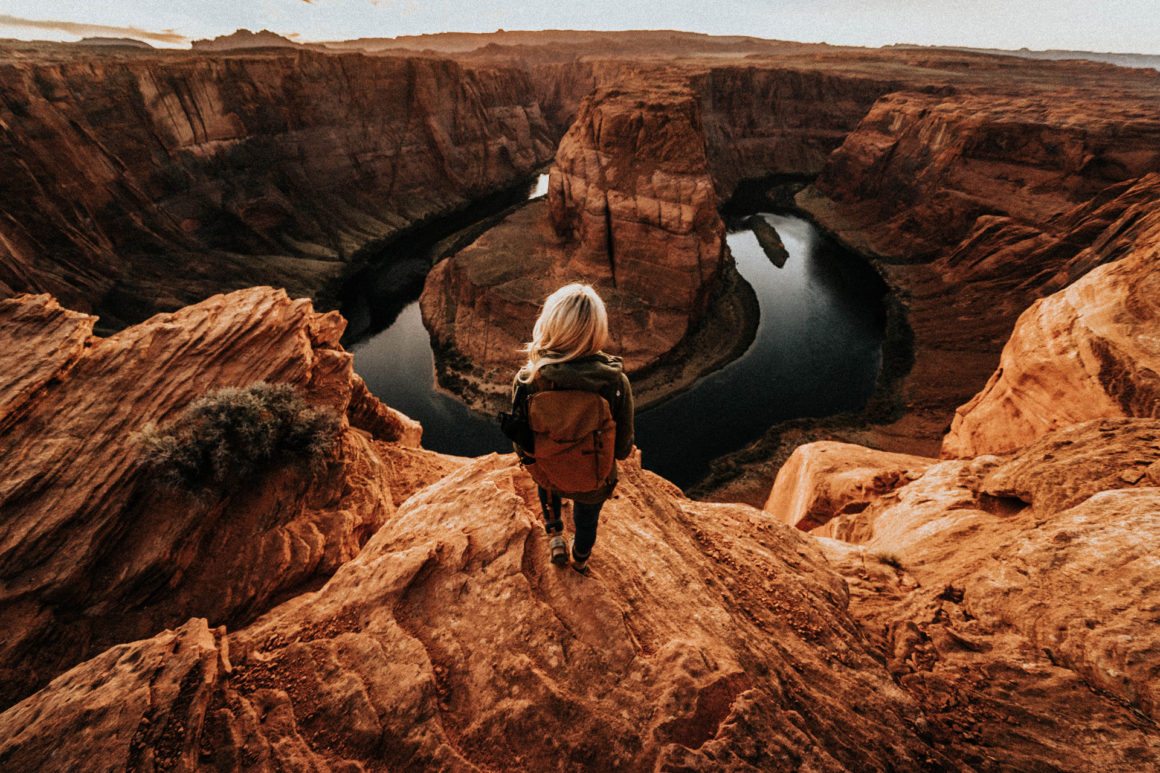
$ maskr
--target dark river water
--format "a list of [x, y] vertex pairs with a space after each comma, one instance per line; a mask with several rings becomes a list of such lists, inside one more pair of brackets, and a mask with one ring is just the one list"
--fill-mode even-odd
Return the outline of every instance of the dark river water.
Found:
[[[801, 417], [817, 417], [863, 407], [873, 392], [880, 363], [884, 324], [882, 281], [866, 264], [825, 239], [810, 223], [797, 217], [761, 213], [779, 232], [790, 256], [783, 268], [777, 268], [766, 256], [750, 229], [730, 232], [727, 240], [740, 273], [756, 290], [761, 314], [755, 341], [741, 357], [669, 401], [636, 415], [636, 444], [642, 451], [644, 466], [686, 488], [707, 474], [710, 460], [748, 444], [777, 421]], [[354, 367], [377, 397], [423, 424], [423, 446], [439, 452], [470, 456], [511, 449], [493, 421], [475, 415], [457, 400], [435, 389], [433, 356], [417, 303], [418, 290], [413, 288], [397, 316], [387, 329], [348, 347], [354, 354]]]

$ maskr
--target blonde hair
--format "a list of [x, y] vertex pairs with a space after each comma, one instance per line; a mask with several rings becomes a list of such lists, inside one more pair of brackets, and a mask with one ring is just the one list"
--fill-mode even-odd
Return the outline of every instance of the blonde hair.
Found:
[[576, 283], [559, 288], [547, 298], [533, 329], [532, 341], [524, 346], [529, 359], [516, 376], [521, 383], [530, 383], [544, 365], [564, 362], [597, 353], [602, 350], [609, 340], [607, 312], [604, 303], [594, 289], [588, 285]]

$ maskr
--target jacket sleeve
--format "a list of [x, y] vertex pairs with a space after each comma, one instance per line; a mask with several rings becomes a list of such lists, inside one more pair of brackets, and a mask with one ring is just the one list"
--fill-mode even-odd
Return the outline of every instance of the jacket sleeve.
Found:
[[620, 400], [615, 413], [616, 431], [615, 457], [622, 460], [628, 457], [633, 449], [634, 441], [634, 401], [629, 380], [622, 372], [620, 379]]

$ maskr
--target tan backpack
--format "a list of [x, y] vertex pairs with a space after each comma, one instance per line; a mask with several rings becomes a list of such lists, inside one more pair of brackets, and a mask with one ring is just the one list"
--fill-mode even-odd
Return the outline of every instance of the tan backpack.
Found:
[[528, 421], [534, 434], [534, 462], [526, 467], [539, 486], [566, 496], [596, 491], [606, 484], [613, 470], [616, 426], [607, 400], [597, 393], [581, 390], [562, 389], [539, 391], [527, 398]]

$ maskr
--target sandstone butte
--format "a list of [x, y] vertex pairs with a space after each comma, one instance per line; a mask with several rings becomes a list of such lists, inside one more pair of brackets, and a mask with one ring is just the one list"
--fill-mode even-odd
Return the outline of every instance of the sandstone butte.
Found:
[[[636, 376], [678, 358], [674, 350], [684, 342], [681, 385], [722, 364], [735, 349], [745, 347], [752, 338], [752, 310], [737, 302], [735, 289], [742, 282], [726, 255], [725, 230], [708, 164], [700, 104], [694, 91], [680, 83], [670, 87], [631, 82], [598, 90], [584, 100], [576, 120], [562, 140], [550, 173], [547, 199], [521, 209], [459, 253], [437, 264], [428, 275], [421, 300], [424, 322], [431, 334], [442, 382], [476, 404], [494, 409], [508, 402], [511, 376], [522, 363], [521, 344], [527, 340], [544, 298], [556, 288], [575, 280], [594, 284], [608, 304], [614, 351], [622, 355], [642, 405], [656, 400], [651, 385]], [[716, 307], [699, 353], [686, 344], [714, 302]]]
[[[459, 460], [421, 449], [419, 428], [368, 394], [339, 343], [343, 320], [267, 287], [220, 295], [107, 336], [92, 335], [95, 319], [39, 294], [0, 300], [0, 662], [0, 769], [307, 770], [432, 769], [1138, 771], [1160, 768], [1160, 630], [1156, 623], [1160, 496], [1160, 419], [1156, 412], [1157, 189], [1153, 74], [941, 52], [836, 52], [783, 53], [752, 69], [689, 63], [684, 71], [700, 97], [708, 166], [720, 196], [746, 175], [729, 176], [732, 160], [766, 158], [820, 178], [798, 200], [830, 229], [872, 251], [908, 307], [917, 363], [899, 392], [914, 408], [898, 425], [865, 432], [894, 453], [835, 443], [802, 446], [767, 491], [767, 508], [692, 500], [630, 459], [604, 518], [591, 578], [549, 566], [532, 484], [510, 455]], [[291, 382], [311, 403], [342, 415], [340, 442], [319, 470], [287, 465], [232, 491], [197, 499], [158, 487], [142, 467], [136, 435], [215, 386]], [[530, 64], [525, 78], [543, 77], [562, 96], [644, 64]], [[860, 97], [838, 100], [811, 124], [808, 106], [845, 88]], [[940, 461], [933, 456], [951, 405], [960, 407]], [[72, 278], [66, 250], [43, 276]], [[768, 118], [770, 100], [803, 107]]]

